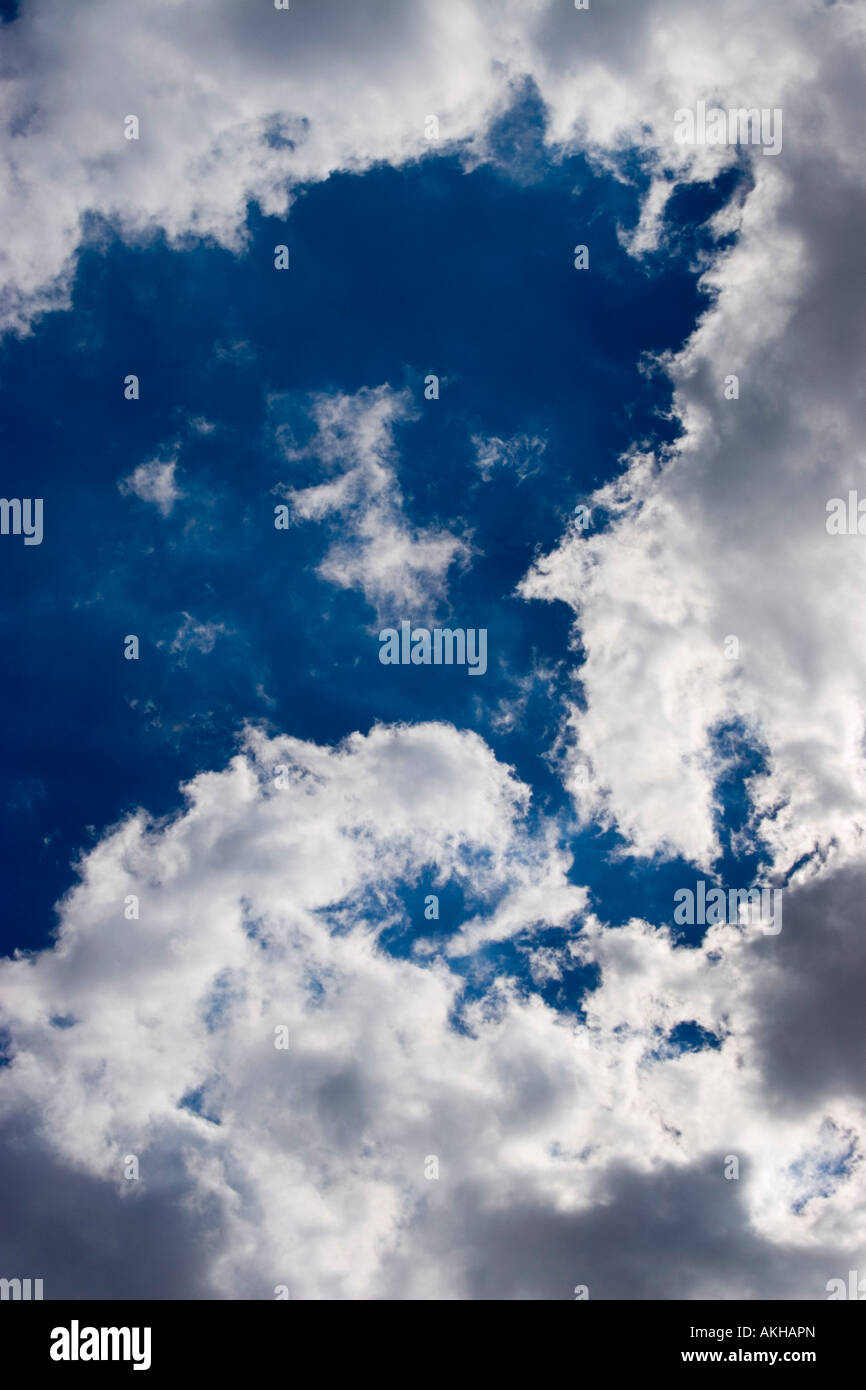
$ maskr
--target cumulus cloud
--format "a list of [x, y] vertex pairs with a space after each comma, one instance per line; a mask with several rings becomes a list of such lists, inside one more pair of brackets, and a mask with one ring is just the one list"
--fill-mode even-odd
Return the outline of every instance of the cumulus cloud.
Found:
[[[244, 6], [233, 0], [194, 0], [180, 8], [170, 0], [144, 7], [131, 0], [70, 10], [58, 0], [33, 0], [4, 32], [6, 142], [0, 183], [3, 223], [19, 231], [5, 241], [2, 263], [4, 326], [25, 329], [33, 313], [67, 304], [77, 249], [106, 219], [128, 238], [143, 238], [161, 228], [177, 246], [191, 235], [239, 251], [244, 247], [247, 206], [252, 200], [271, 216], [288, 213], [295, 187], [341, 169], [361, 169], [379, 161], [403, 162], [429, 150], [423, 126], [429, 112], [439, 113], [442, 141], [470, 138], [506, 96], [506, 75], [495, 76], [485, 17], [464, 0], [429, 9], [383, 0], [362, 11], [331, 0], [299, 0], [285, 13], [270, 5]], [[138, 139], [125, 138], [125, 119], [138, 117]]]
[[[761, 167], [741, 213], [738, 242], [706, 274], [716, 300], [682, 351], [667, 360], [683, 434], [666, 457], [634, 453], [622, 476], [598, 490], [591, 502], [608, 520], [599, 531], [569, 531], [555, 551], [537, 561], [521, 588], [525, 597], [566, 600], [575, 610], [584, 702], [569, 713], [570, 763], [585, 757], [597, 774], [587, 793], [577, 791], [588, 813], [611, 819], [639, 854], [672, 851], [707, 864], [718, 854], [715, 783], [721, 768], [712, 737], [723, 724], [738, 721], [766, 758], [766, 770], [751, 778], [755, 835], [780, 873], [806, 858], [859, 853], [863, 823], [864, 584], [860, 537], [829, 535], [826, 502], [856, 487], [861, 465], [864, 416], [859, 380], [863, 332], [855, 247], [866, 224], [864, 190], [849, 184], [846, 196], [830, 205], [820, 191], [828, 170], [811, 155], [794, 155], [800, 178]], [[726, 380], [737, 376], [739, 397], [726, 399]], [[834, 316], [831, 320], [823, 296], [833, 293]], [[850, 347], [844, 354], [833, 344], [840, 336]]]
[[286, 489], [296, 520], [339, 520], [339, 529], [318, 569], [321, 576], [342, 588], [358, 588], [383, 620], [405, 615], [430, 616], [444, 597], [447, 574], [453, 564], [467, 564], [471, 553], [467, 541], [440, 528], [415, 529], [406, 516], [397, 473], [394, 428], [399, 421], [413, 418], [409, 394], [383, 386], [349, 395], [318, 395], [310, 402], [316, 430], [309, 444], [299, 448], [283, 433], [283, 450], [290, 462], [312, 456], [333, 478], [304, 489]]
[[[717, 855], [714, 731], [727, 718], [739, 719], [767, 752], [767, 770], [751, 782], [756, 834], [780, 874], [804, 860], [855, 852], [863, 826], [862, 579], [858, 537], [826, 536], [825, 502], [855, 487], [861, 467], [863, 310], [859, 255], [864, 223], [863, 160], [851, 134], [862, 111], [863, 18], [852, 5], [775, 0], [759, 10], [740, 0], [704, 13], [682, 0], [579, 11], [561, 4], [445, 0], [437, 6], [304, 4], [287, 12], [222, 4], [92, 5], [69, 14], [54, 0], [32, 0], [7, 32], [7, 132], [0, 195], [13, 235], [3, 252], [4, 323], [22, 329], [45, 306], [66, 302], [77, 249], [97, 214], [131, 238], [162, 228], [178, 246], [192, 234], [243, 250], [245, 209], [252, 199], [269, 212], [288, 212], [294, 187], [334, 171], [412, 159], [462, 141], [469, 161], [486, 157], [486, 130], [528, 75], [545, 103], [550, 150], [579, 148], [627, 178], [625, 157], [638, 152], [649, 180], [639, 225], [623, 238], [636, 255], [664, 242], [663, 217], [676, 181], [707, 179], [734, 165], [744, 170], [740, 194], [720, 213], [715, 227], [737, 243], [712, 257], [703, 280], [715, 301], [684, 349], [663, 364], [673, 380], [682, 438], [672, 458], [631, 457], [624, 480], [602, 493], [614, 523], [600, 535], [567, 538], [526, 580], [526, 597], [563, 598], [577, 609], [585, 703], [570, 712], [569, 735], [597, 773], [585, 809], [616, 824], [636, 853], [677, 852], [707, 864]], [[339, 515], [359, 501], [347, 540], [331, 547], [321, 571], [336, 584], [360, 587], [374, 606], [434, 600], [463, 543], [443, 532], [413, 535], [385, 498], [377, 468], [355, 465], [343, 477], [297, 499], [303, 515]], [[762, 146], [679, 144], [674, 115], [700, 102], [784, 111], [783, 149], [767, 158]], [[440, 118], [441, 142], [427, 141], [423, 122], [431, 111]], [[124, 140], [123, 117], [139, 115], [141, 139]], [[739, 400], [724, 400], [723, 382], [730, 373], [740, 377]], [[740, 661], [728, 663], [722, 644], [729, 634], [740, 641]]]
[[[361, 170], [382, 161], [398, 164], [461, 143], [470, 162], [487, 156], [486, 133], [528, 75], [535, 83], [548, 112], [550, 146], [585, 148], [596, 160], [615, 167], [626, 150], [643, 150], [650, 167], [683, 178], [702, 177], [736, 158], [736, 150], [680, 145], [673, 140], [675, 110], [706, 98], [746, 107], [786, 105], [786, 139], [845, 137], [819, 88], [858, 100], [852, 46], [862, 31], [852, 5], [816, 7], [810, 0], [771, 0], [756, 14], [746, 0], [734, 0], [710, 12], [697, 11], [685, 0], [661, 0], [650, 8], [638, 0], [584, 12], [551, 0], [443, 0], [434, 6], [375, 0], [360, 10], [336, 0], [296, 0], [289, 12], [219, 0], [101, 2], [71, 10], [60, 0], [30, 0], [4, 32], [5, 141], [0, 179], [0, 207], [12, 232], [2, 251], [2, 326], [25, 332], [34, 314], [67, 304], [78, 248], [107, 222], [127, 238], [143, 238], [160, 228], [175, 246], [195, 236], [241, 252], [250, 201], [272, 215], [288, 214], [296, 188], [338, 170]], [[662, 182], [655, 181], [634, 246], [640, 252], [655, 244], [665, 196]], [[424, 126], [430, 113], [439, 119], [440, 140], [428, 141]], [[139, 139], [125, 138], [125, 118], [138, 117]]]
[[[792, 1054], [768, 1044], [772, 1018], [791, 1040], [815, 1024], [808, 998], [796, 993], [803, 952], [819, 957], [824, 918], [849, 900], [853, 883], [789, 910], [798, 952], [748, 926], [720, 924], [692, 949], [638, 920], [612, 929], [586, 910], [583, 890], [567, 886], [552, 827], [529, 831], [527, 790], [476, 735], [430, 724], [376, 728], [333, 749], [249, 730], [244, 748], [223, 771], [199, 774], [185, 789], [185, 810], [160, 822], [139, 811], [110, 832], [81, 860], [79, 881], [62, 902], [56, 946], [2, 963], [0, 981], [9, 1064], [0, 1071], [3, 1124], [35, 1158], [14, 1171], [15, 1210], [3, 1256], [31, 1269], [36, 1241], [48, 1295], [270, 1297], [281, 1283], [297, 1298], [569, 1297], [576, 1282], [605, 1297], [816, 1297], [862, 1253], [864, 1110], [857, 1068], [835, 1065], [849, 1041], [848, 1023], [823, 1033], [824, 1064], [781, 1106], [774, 1089]], [[409, 914], [422, 918], [422, 878], [460, 883], [487, 904], [455, 938], [470, 972], [455, 971], [443, 949], [393, 955], [381, 937]], [[484, 941], [507, 933], [531, 955], [541, 982], [592, 965], [600, 981], [577, 1009], [549, 1007], [534, 990], [483, 964]], [[138, 1264], [120, 1243], [95, 1245], [69, 1216], [73, 1200], [120, 1235], [151, 1229]], [[671, 1039], [681, 1024], [699, 1025], [718, 1045], [685, 1052]], [[540, 945], [551, 923], [567, 927], [566, 945]], [[141, 1177], [124, 1181], [124, 1164], [135, 1155]], [[741, 1164], [737, 1180], [723, 1176], [731, 1155]], [[843, 964], [862, 978], [863, 952]], [[62, 1234], [52, 1241], [46, 1211]]]
[[[741, 720], [767, 752], [767, 770], [752, 781], [756, 833], [780, 873], [807, 859], [855, 852], [862, 826], [862, 577], [858, 537], [828, 537], [823, 528], [825, 502], [856, 485], [861, 467], [863, 310], [859, 255], [864, 223], [863, 160], [851, 133], [862, 113], [863, 18], [853, 5], [774, 0], [759, 9], [739, 0], [705, 13], [684, 0], [627, 3], [580, 12], [552, 1], [444, 0], [434, 7], [382, 1], [364, 9], [300, 0], [289, 12], [231, 4], [96, 4], [70, 12], [56, 0], [32, 0], [6, 32], [7, 126], [0, 200], [12, 229], [2, 259], [4, 323], [22, 329], [41, 308], [67, 302], [77, 248], [102, 217], [131, 238], [162, 228], [175, 245], [202, 236], [242, 252], [248, 202], [270, 213], [288, 212], [295, 187], [333, 172], [416, 158], [462, 141], [468, 162], [487, 157], [486, 131], [528, 75], [545, 103], [549, 149], [581, 149], [625, 178], [635, 150], [649, 179], [639, 225], [623, 238], [636, 255], [664, 242], [663, 220], [673, 186], [741, 167], [741, 192], [717, 218], [717, 231], [737, 237], [705, 270], [714, 304], [684, 349], [668, 361], [683, 438], [671, 459], [631, 458], [623, 483], [601, 497], [613, 506], [613, 524], [601, 535], [568, 539], [527, 578], [525, 595], [564, 599], [577, 609], [586, 708], [574, 706], [568, 732], [596, 771], [586, 812], [611, 820], [638, 854], [677, 852], [707, 863], [717, 854], [714, 731], [728, 717]], [[352, 539], [331, 548], [321, 571], [337, 584], [360, 587], [374, 605], [434, 597], [462, 544], [443, 532], [414, 537], [378, 492], [375, 469], [355, 470], [298, 500], [310, 515], [341, 515], [355, 482], [367, 488]], [[678, 144], [675, 113], [699, 102], [784, 111], [782, 152], [767, 158], [761, 146]], [[721, 648], [728, 634], [740, 639], [741, 659], [729, 664]], [[124, 139], [124, 116], [139, 116], [140, 140]], [[728, 374], [741, 378], [737, 402], [721, 395]], [[441, 141], [424, 137], [427, 114], [439, 116]]]
[[[705, 865], [718, 855], [716, 730], [736, 721], [765, 759], [749, 783], [753, 835], [777, 875], [794, 873], [779, 938], [726, 923], [689, 950], [639, 919], [614, 926], [591, 912], [555, 826], [527, 829], [528, 791], [477, 737], [440, 725], [375, 730], [332, 749], [254, 733], [229, 768], [196, 777], [176, 818], [130, 817], [94, 846], [61, 906], [57, 945], [0, 966], [8, 1065], [0, 1069], [0, 1104], [15, 1160], [4, 1259], [17, 1270], [39, 1255], [49, 1294], [266, 1297], [282, 1282], [298, 1297], [564, 1297], [581, 1281], [598, 1297], [824, 1297], [826, 1282], [865, 1258], [860, 1027], [865, 617], [861, 536], [827, 534], [826, 501], [857, 487], [862, 470], [864, 307], [860, 258], [866, 215], [861, 147], [863, 18], [852, 5], [790, 0], [699, 9], [688, 0], [631, 1], [581, 12], [548, 0], [349, 5], [298, 0], [289, 13], [228, 3], [30, 3], [4, 32], [6, 138], [0, 168], [2, 326], [24, 332], [39, 313], [68, 303], [78, 248], [108, 223], [126, 237], [206, 238], [242, 253], [248, 202], [282, 216], [302, 183], [434, 152], [423, 131], [428, 112], [471, 161], [486, 158], [485, 132], [527, 74], [542, 95], [550, 149], [580, 149], [626, 178], [636, 150], [648, 185], [638, 227], [621, 235], [635, 256], [664, 247], [672, 187], [740, 167], [739, 189], [714, 224], [725, 246], [703, 262], [709, 309], [682, 349], [656, 364], [672, 379], [680, 439], [665, 453], [636, 448], [591, 500], [602, 529], [570, 533], [525, 578], [523, 596], [571, 604], [582, 691], [566, 714], [562, 761], [583, 815], [617, 827], [633, 854], [677, 853]], [[409, 526], [399, 489], [392, 433], [406, 403], [386, 389], [318, 401], [313, 451], [329, 478], [289, 494], [298, 520], [340, 520], [320, 572], [379, 608], [441, 601], [450, 565], [467, 557], [463, 538]], [[784, 149], [676, 144], [673, 113], [698, 101], [784, 109]], [[385, 948], [425, 876], [473, 891], [467, 915], [405, 957]], [[176, 496], [172, 464], [144, 464], [120, 485], [168, 514]], [[597, 974], [579, 1009], [548, 1006], [539, 991], [575, 969]], [[536, 990], [504, 974], [489, 952], [504, 939], [529, 957]], [[140, 1157], [140, 1181], [122, 1181], [126, 1154]], [[141, 138], [124, 139], [124, 117], [135, 113]], [[439, 1157], [440, 1178], [424, 1179], [427, 1156]], [[713, 1046], [683, 1046], [690, 1027]]]
[[[656, 363], [672, 379], [680, 437], [673, 448], [658, 454], [636, 449], [624, 461], [624, 472], [590, 499], [603, 524], [596, 530], [571, 529], [552, 552], [538, 559], [520, 589], [526, 598], [561, 599], [573, 608], [581, 690], [565, 721], [566, 772], [583, 813], [616, 826], [636, 855], [676, 853], [707, 865], [719, 855], [717, 780], [724, 768], [715, 736], [723, 726], [737, 725], [765, 763], [749, 782], [752, 840], [779, 876], [861, 854], [864, 795], [864, 586], [861, 537], [827, 534], [827, 501], [855, 489], [862, 469], [864, 297], [858, 250], [866, 227], [866, 185], [843, 121], [864, 109], [862, 84], [855, 82], [850, 44], [862, 44], [862, 26], [847, 5], [811, 11], [808, 18], [794, 5], [791, 29], [778, 22], [776, 55], [755, 71], [756, 104], [785, 106], [785, 141], [780, 157], [767, 158], [756, 147], [741, 147], [738, 156], [750, 165], [739, 194], [715, 218], [715, 231], [734, 242], [704, 263], [710, 305], [683, 348]], [[737, 86], [721, 82], [721, 65], [736, 34], [736, 6], [726, 7], [719, 55], [712, 62], [688, 21], [681, 40], [693, 45], [701, 82], [734, 103], [745, 90], [746, 57]], [[705, 147], [701, 156], [717, 170], [730, 160], [733, 147]], [[577, 768], [589, 763], [595, 774], [588, 784], [578, 780]], [[795, 67], [802, 81], [795, 93], [790, 84]]]

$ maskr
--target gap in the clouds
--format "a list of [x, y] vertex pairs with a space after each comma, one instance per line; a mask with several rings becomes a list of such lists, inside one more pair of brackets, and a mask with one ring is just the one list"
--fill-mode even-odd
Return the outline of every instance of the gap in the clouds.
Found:
[[627, 845], [616, 830], [583, 829], [569, 843], [576, 860], [569, 876], [575, 883], [591, 884], [593, 899], [591, 906], [604, 921], [614, 924], [636, 917], [660, 928], [668, 928], [676, 946], [700, 947], [709, 928], [706, 923], [682, 924], [674, 922], [675, 894], [680, 888], [695, 891], [699, 879], [709, 888], [740, 889], [771, 886], [759, 877], [766, 850], [752, 832], [753, 807], [749, 792], [749, 779], [767, 772], [767, 752], [744, 721], [733, 720], [713, 731], [710, 740], [712, 762], [720, 769], [715, 784], [714, 826], [721, 852], [713, 866], [698, 866], [678, 856], [646, 859], [629, 854]]
[[614, 926], [638, 918], [660, 928], [669, 928], [680, 945], [699, 945], [703, 935], [703, 928], [675, 928], [673, 921], [676, 890], [690, 884], [694, 877], [694, 868], [678, 857], [664, 858], [658, 856], [648, 859], [628, 853], [625, 841], [617, 831], [588, 828], [575, 833], [568, 845], [575, 858], [569, 877], [574, 883], [591, 885], [591, 908], [606, 924]]
[[[466, 1015], [473, 1005], [482, 1003], [483, 1017], [495, 1019], [505, 1009], [507, 1001], [505, 990], [523, 1000], [537, 994], [555, 1012], [574, 1016], [575, 1021], [585, 1021], [584, 1000], [601, 984], [601, 971], [595, 963], [584, 964], [570, 955], [567, 948], [574, 933], [562, 928], [540, 928], [520, 933], [516, 938], [483, 943], [468, 956], [448, 958], [449, 968], [463, 980], [449, 1018], [450, 1026], [460, 1033], [472, 1034], [472, 1026]], [[533, 952], [550, 951], [556, 958], [556, 976], [546, 979], [533, 970]]]
[[712, 760], [720, 770], [716, 779], [714, 825], [721, 852], [714, 865], [699, 867], [678, 856], [645, 858], [631, 854], [625, 841], [616, 829], [584, 828], [573, 833], [567, 843], [575, 859], [569, 877], [572, 882], [592, 886], [591, 908], [608, 924], [624, 923], [634, 916], [660, 928], [668, 928], [676, 946], [696, 947], [702, 943], [708, 929], [706, 923], [679, 924], [674, 921], [675, 893], [684, 888], [696, 891], [697, 880], [704, 880], [708, 888], [741, 889], [771, 886], [759, 879], [765, 849], [752, 831], [753, 806], [749, 791], [749, 779], [765, 774], [768, 768], [767, 751], [744, 721], [734, 719], [714, 730], [710, 738]]
[[664, 1058], [690, 1052], [699, 1052], [705, 1050], [720, 1050], [723, 1042], [722, 1037], [693, 1020], [687, 1020], [676, 1025], [667, 1035], [662, 1045], [653, 1056]]
[[227, 969], [219, 973], [213, 982], [209, 994], [202, 1011], [202, 1019], [209, 1034], [215, 1032], [230, 1018], [233, 1004], [242, 997], [234, 983], [232, 971]]
[[[577, 917], [569, 928], [530, 924], [512, 938], [483, 942], [464, 955], [448, 955], [448, 944], [468, 922], [490, 920], [508, 894], [509, 885], [490, 886], [490, 854], [466, 850], [461, 853], [459, 870], [441, 881], [435, 865], [422, 866], [414, 878], [370, 887], [347, 902], [334, 904], [318, 914], [334, 933], [356, 930], [360, 921], [376, 932], [378, 947], [394, 958], [414, 961], [420, 968], [433, 959], [447, 959], [450, 971], [463, 980], [449, 1022], [459, 1031], [467, 1030], [461, 1014], [468, 1004], [487, 997], [494, 982], [507, 980], [520, 997], [537, 994], [552, 1008], [582, 1016], [583, 1000], [601, 981], [597, 966], [580, 962], [567, 950], [580, 928]], [[556, 959], [556, 969], [545, 978], [546, 972], [532, 969], [535, 953]]]
[[[203, 769], [225, 766], [245, 720], [327, 744], [379, 722], [441, 720], [478, 731], [533, 789], [536, 814], [567, 814], [567, 797], [548, 757], [571, 680], [567, 662], [570, 613], [564, 604], [525, 603], [513, 594], [536, 552], [554, 545], [576, 501], [618, 471], [618, 457], [637, 439], [670, 440], [668, 385], [639, 371], [640, 356], [680, 346], [702, 310], [685, 213], [678, 228], [690, 250], [635, 262], [620, 245], [618, 229], [637, 222], [639, 187], [593, 171], [583, 158], [548, 159], [534, 180], [485, 165], [465, 173], [458, 157], [436, 156], [408, 168], [339, 176], [303, 191], [284, 222], [249, 209], [249, 251], [240, 257], [206, 244], [172, 251], [162, 237], [126, 246], [102, 223], [81, 258], [71, 312], [47, 315], [30, 338], [0, 350], [0, 430], [6, 495], [45, 498], [45, 539], [39, 548], [5, 543], [0, 552], [9, 664], [0, 707], [8, 730], [2, 831], [9, 889], [2, 946], [37, 947], [50, 940], [55, 904], [70, 884], [72, 860], [121, 816], [141, 805], [158, 817], [178, 807], [178, 785]], [[315, 574], [334, 533], [315, 522], [274, 530], [275, 486], [298, 486], [308, 466], [288, 464], [274, 438], [274, 399], [299, 406], [308, 392], [352, 392], [385, 383], [410, 391], [418, 417], [399, 426], [397, 469], [410, 527], [470, 528], [477, 554], [464, 572], [452, 572], [444, 615], [454, 625], [488, 629], [489, 671], [475, 679], [464, 668], [384, 667], [378, 662], [378, 622], [361, 594], [337, 590]], [[117, 487], [140, 463], [175, 460], [178, 497], [168, 514]], [[484, 479], [472, 438], [544, 440], [527, 470], [505, 459]], [[606, 837], [593, 835], [572, 872], [578, 883], [591, 867], [600, 897], [632, 871], [605, 863]], [[500, 155], [539, 158], [531, 98], [525, 112], [495, 133]], [[703, 221], [728, 193], [704, 189], [692, 215]], [[575, 271], [572, 250], [581, 241], [591, 246], [591, 271]], [[291, 271], [274, 271], [274, 245], [291, 246]], [[126, 634], [140, 636], [140, 661], [122, 658]], [[424, 401], [426, 374], [441, 376], [440, 400]], [[141, 400], [124, 400], [124, 377], [140, 376]]]
[[678, 184], [671, 196], [666, 212], [666, 225], [670, 230], [671, 249], [679, 256], [686, 256], [705, 262], [708, 256], [729, 250], [737, 240], [738, 233], [733, 230], [718, 234], [707, 225], [715, 212], [735, 201], [741, 202], [751, 190], [753, 179], [748, 164], [739, 162], [721, 171], [712, 183], [690, 183]]
[[[416, 958], [415, 947], [419, 941], [429, 944], [431, 954], [438, 952], [457, 931], [463, 922], [484, 907], [481, 895], [473, 895], [471, 875], [465, 878], [452, 877], [439, 883], [434, 866], [422, 866], [418, 878], [411, 882], [400, 881], [393, 885], [393, 890], [402, 910], [397, 918], [379, 932], [379, 944], [388, 954], [405, 959]], [[438, 916], [428, 916], [427, 912], [436, 912]], [[427, 902], [432, 896], [436, 904]]]
[[[856, 1134], [851, 1130], [843, 1127], [829, 1117], [825, 1117], [820, 1128], [818, 1144], [810, 1151], [803, 1153], [788, 1166], [788, 1174], [806, 1190], [791, 1203], [790, 1210], [798, 1215], [815, 1199], [826, 1200], [834, 1194], [840, 1184], [851, 1178], [862, 1162], [863, 1154]], [[835, 1148], [835, 1154], [826, 1152]]]
[[713, 824], [723, 852], [715, 869], [718, 880], [725, 887], [749, 887], [755, 884], [765, 850], [751, 832], [754, 808], [749, 790], [750, 779], [766, 775], [769, 770], [769, 752], [746, 722], [740, 719], [732, 719], [712, 732], [711, 743], [713, 762], [722, 768], [715, 785], [717, 807]]
[[211, 1124], [217, 1126], [221, 1125], [221, 1119], [216, 1115], [209, 1113], [207, 1105], [207, 1086], [203, 1085], [186, 1093], [178, 1103], [178, 1108], [187, 1110]]
[[65, 1030], [70, 1029], [76, 1026], [77, 1022], [76, 1018], [71, 1015], [54, 1015], [49, 1020], [52, 1027], [61, 1030]]

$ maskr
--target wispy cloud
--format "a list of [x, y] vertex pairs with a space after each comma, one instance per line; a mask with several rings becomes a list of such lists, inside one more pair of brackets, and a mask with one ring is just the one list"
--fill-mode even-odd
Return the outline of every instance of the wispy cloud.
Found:
[[168, 516], [177, 500], [184, 496], [176, 482], [176, 460], [163, 461], [156, 459], [141, 464], [129, 475], [119, 481], [118, 486], [122, 494], [136, 496], [141, 500], [155, 505], [163, 516]]
[[406, 514], [398, 476], [394, 429], [398, 422], [413, 418], [409, 394], [384, 386], [362, 390], [354, 395], [316, 396], [310, 404], [316, 430], [309, 444], [299, 448], [283, 436], [284, 455], [291, 461], [312, 457], [330, 476], [328, 481], [298, 490], [286, 487], [283, 494], [289, 499], [295, 519], [340, 522], [319, 569], [321, 577], [343, 588], [359, 588], [381, 619], [399, 616], [430, 616], [445, 596], [447, 576], [452, 565], [466, 566], [472, 553], [469, 541], [438, 526], [413, 527]]

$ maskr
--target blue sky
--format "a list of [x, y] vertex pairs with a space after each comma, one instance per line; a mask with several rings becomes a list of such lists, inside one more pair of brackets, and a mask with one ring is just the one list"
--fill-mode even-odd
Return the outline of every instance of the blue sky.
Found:
[[[566, 797], [546, 763], [566, 671], [533, 693], [523, 721], [503, 735], [490, 718], [532, 666], [560, 667], [569, 618], [561, 605], [528, 604], [513, 593], [537, 549], [553, 546], [574, 506], [617, 469], [617, 459], [635, 437], [670, 439], [668, 383], [639, 374], [641, 354], [679, 348], [702, 305], [692, 258], [720, 196], [710, 186], [691, 190], [674, 222], [675, 251], [638, 265], [617, 241], [617, 229], [636, 223], [641, 187], [594, 175], [580, 156], [554, 163], [538, 149], [529, 184], [490, 164], [464, 174], [458, 155], [332, 180], [303, 191], [288, 224], [249, 211], [250, 244], [243, 257], [200, 245], [178, 256], [161, 239], [130, 248], [109, 233], [82, 253], [71, 312], [49, 316], [26, 342], [6, 342], [2, 363], [4, 448], [21, 470], [8, 473], [8, 495], [26, 495], [35, 481], [51, 500], [45, 549], [6, 546], [1, 554], [6, 592], [20, 596], [6, 613], [8, 647], [17, 657], [3, 691], [6, 721], [18, 730], [6, 771], [5, 853], [13, 891], [6, 947], [44, 945], [55, 926], [54, 905], [69, 883], [71, 862], [92, 836], [140, 804], [159, 815], [176, 805], [178, 782], [226, 761], [245, 720], [262, 720], [304, 738], [333, 742], [374, 722], [444, 718], [479, 731], [559, 811]], [[478, 557], [450, 588], [452, 622], [489, 630], [490, 667], [479, 689], [459, 668], [392, 670], [380, 667], [371, 611], [360, 594], [338, 592], [315, 576], [324, 540], [317, 526], [273, 529], [274, 485], [312, 481], [282, 464], [274, 434], [284, 420], [309, 434], [308, 393], [353, 393], [385, 383], [407, 389], [419, 415], [400, 430], [400, 476], [413, 525], [459, 522], [471, 527]], [[176, 453], [184, 499], [164, 518], [153, 505], [121, 495], [116, 484], [142, 460]], [[483, 482], [471, 440], [477, 436], [543, 440], [528, 478], [505, 466]], [[210, 650], [173, 655], [168, 649], [186, 614], [226, 629]], [[538, 140], [543, 116], [524, 99], [498, 126], [498, 141]], [[612, 911], [631, 910], [628, 885], [614, 883], [599, 863]], [[572, 246], [591, 241], [592, 274], [574, 272]], [[273, 269], [273, 247], [291, 242], [292, 269], [284, 277]], [[141, 636], [141, 662], [122, 661], [125, 634]], [[428, 370], [443, 377], [439, 401], [423, 399]], [[141, 382], [139, 401], [124, 399], [124, 376], [134, 370]], [[214, 432], [197, 434], [195, 420], [208, 421]]]
[[[11, 82], [0, 189], [12, 231], [0, 267], [0, 438], [4, 497], [44, 499], [43, 543], [0, 535], [4, 651], [0, 1107], [13, 1141], [1, 1159], [12, 1212], [0, 1236], [2, 1262], [47, 1279], [48, 1296], [258, 1298], [456, 1298], [656, 1298], [819, 1298], [864, 1252], [862, 1035], [863, 739], [862, 539], [829, 534], [825, 506], [858, 485], [862, 470], [862, 161], [839, 134], [839, 105], [862, 106], [852, 8], [772, 0], [757, 17], [739, 0], [697, 18], [684, 0], [576, 11], [563, 4], [297, 5], [95, 5], [69, 19], [53, 0], [0, 7]], [[678, 145], [673, 113], [702, 101], [785, 110], [783, 147]], [[378, 632], [403, 621], [487, 632], [487, 667], [382, 665]], [[777, 917], [676, 926], [673, 894], [701, 883], [782, 893]]]

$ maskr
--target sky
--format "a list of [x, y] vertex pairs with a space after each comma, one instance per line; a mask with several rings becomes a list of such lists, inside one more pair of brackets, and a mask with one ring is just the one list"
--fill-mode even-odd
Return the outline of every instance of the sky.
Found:
[[[863, 474], [866, 185], [862, 9], [843, 0], [731, 0], [699, 11], [685, 0], [531, 0], [243, 2], [26, 0], [1, 6], [0, 379], [3, 786], [0, 942], [0, 1273], [43, 1279], [47, 1299], [818, 1299], [866, 1262], [864, 1038], [866, 584], [857, 509]], [[386, 634], [402, 626], [484, 637], [484, 662], [385, 664]], [[715, 143], [680, 141], [681, 113], [745, 108], [766, 120]], [[42, 534], [14, 526], [14, 502], [39, 498]]]

